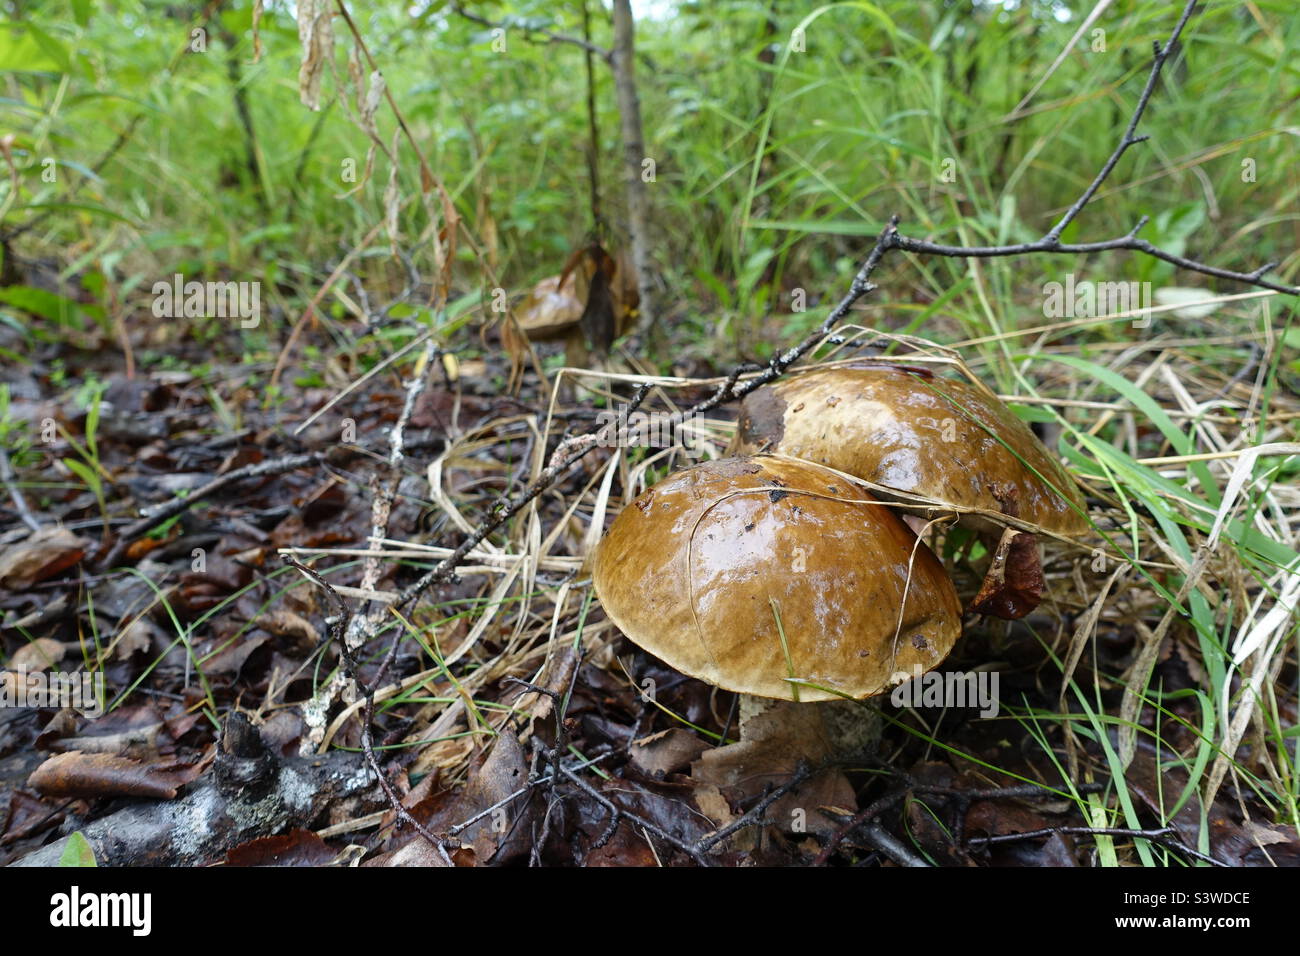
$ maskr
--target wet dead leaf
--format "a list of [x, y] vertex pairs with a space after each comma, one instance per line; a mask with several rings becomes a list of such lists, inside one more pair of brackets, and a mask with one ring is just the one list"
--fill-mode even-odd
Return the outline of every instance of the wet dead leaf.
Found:
[[323, 866], [333, 862], [337, 855], [322, 838], [309, 830], [296, 829], [285, 833], [252, 840], [231, 849], [226, 856], [226, 865], [238, 867], [299, 866]]
[[992, 562], [978, 593], [969, 606], [968, 611], [1009, 620], [1020, 619], [1038, 606], [1042, 598], [1044, 583], [1035, 535], [1008, 528], [1004, 530], [993, 557]]
[[259, 616], [254, 624], [275, 636], [288, 637], [301, 649], [308, 650], [315, 648], [321, 642], [321, 635], [310, 621], [291, 611], [281, 609], [268, 612]]
[[537, 283], [515, 311], [520, 327], [531, 340], [545, 341], [560, 337], [580, 321], [584, 305], [577, 295], [574, 275], [570, 274], [561, 286], [561, 276], [550, 276]]
[[174, 800], [180, 787], [194, 779], [200, 771], [197, 765], [187, 766], [149, 764], [108, 754], [89, 754], [76, 751], [54, 756], [47, 760], [31, 774], [27, 784], [46, 796], [84, 797], [127, 796]]
[[51, 669], [63, 659], [66, 652], [63, 643], [51, 638], [40, 638], [21, 647], [10, 657], [9, 666], [12, 670], [24, 672], [42, 671]]
[[142, 615], [134, 619], [122, 628], [113, 644], [113, 658], [122, 662], [137, 653], [148, 653], [154, 645], [155, 641], [164, 636], [162, 629], [146, 616]]
[[651, 778], [661, 779], [667, 774], [683, 771], [707, 749], [707, 744], [696, 735], [682, 728], [672, 728], [641, 738], [632, 743], [630, 753], [632, 765]]
[[55, 808], [21, 790], [14, 790], [9, 801], [8, 812], [3, 831], [3, 842], [8, 843], [31, 836], [59, 823], [63, 820], [64, 813], [55, 811]]
[[238, 673], [243, 667], [248, 658], [260, 647], [271, 639], [269, 634], [262, 633], [248, 635], [242, 640], [232, 644], [219, 651], [204, 661], [204, 670], [206, 674]]
[[[964, 818], [964, 829], [967, 839], [1025, 833], [1049, 828], [1063, 824], [1061, 819], [1045, 815], [1035, 808], [1017, 800], [979, 800], [971, 804]], [[995, 865], [1078, 867], [1072, 838], [1055, 833], [1050, 836], [997, 844], [977, 844], [973, 852], [980, 857], [986, 857]]]
[[59, 527], [49, 527], [34, 532], [22, 541], [7, 547], [0, 554], [0, 586], [16, 591], [25, 591], [36, 583], [50, 578], [82, 561], [89, 544], [69, 530]]
[[160, 746], [171, 746], [173, 739], [160, 714], [149, 704], [119, 708], [86, 724], [79, 733], [55, 737], [48, 733], [43, 734], [43, 745], [52, 751], [114, 754], [148, 762], [158, 760]]
[[654, 851], [645, 838], [637, 834], [626, 824], [621, 824], [610, 839], [603, 845], [590, 851], [582, 862], [585, 867], [655, 867], [661, 864]]
[[[463, 812], [466, 819], [497, 804], [518, 791], [527, 784], [528, 772], [522, 747], [513, 733], [506, 732], [498, 736], [480, 770], [471, 776], [463, 794]], [[510, 803], [496, 809], [461, 834], [462, 843], [472, 844], [477, 862], [502, 865], [529, 852], [531, 837], [530, 827], [531, 807], [525, 793]]]
[[[396, 850], [377, 859], [373, 865], [388, 867], [445, 867], [446, 863], [434, 847], [420, 835], [416, 835]], [[467, 854], [459, 850], [451, 855], [456, 865], [461, 865], [462, 858], [472, 863], [472, 849]]]

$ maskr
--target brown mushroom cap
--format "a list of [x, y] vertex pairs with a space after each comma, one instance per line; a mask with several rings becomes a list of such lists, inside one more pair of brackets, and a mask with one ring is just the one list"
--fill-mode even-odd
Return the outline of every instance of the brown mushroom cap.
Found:
[[[592, 583], [608, 615], [632, 641], [680, 671], [734, 692], [806, 701], [867, 697], [940, 664], [960, 634], [961, 609], [954, 588], [937, 559], [890, 509], [834, 473], [809, 463], [781, 457], [759, 456], [706, 462], [673, 474], [642, 494], [616, 518], [596, 552]], [[838, 694], [786, 681], [792, 676], [835, 690]]]
[[[612, 256], [602, 250], [584, 249], [572, 259], [564, 274], [544, 278], [535, 284], [527, 295], [514, 309], [519, 328], [533, 341], [553, 341], [577, 334], [597, 270], [602, 273], [613, 313], [616, 335], [622, 335], [629, 329], [637, 313], [639, 298], [635, 275], [626, 252]], [[508, 335], [514, 335], [512, 326], [507, 322]]]
[[576, 288], [576, 273], [569, 273], [562, 288], [559, 276], [550, 276], [539, 281], [515, 310], [519, 326], [529, 338], [535, 341], [546, 341], [559, 338], [578, 326], [584, 307]]
[[1059, 535], [1076, 536], [1088, 530], [1082, 498], [1073, 479], [1018, 417], [996, 398], [970, 383], [886, 365], [814, 369], [757, 390], [744, 399], [733, 454], [769, 451], [816, 462], [898, 492], [922, 496], [962, 512], [973, 510], [1015, 516]]

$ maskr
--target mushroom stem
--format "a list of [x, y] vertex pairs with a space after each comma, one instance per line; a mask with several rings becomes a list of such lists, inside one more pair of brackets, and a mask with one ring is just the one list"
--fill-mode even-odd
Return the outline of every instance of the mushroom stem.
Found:
[[798, 718], [806, 720], [809, 713], [815, 713], [820, 721], [815, 735], [809, 735], [808, 752], [797, 756], [813, 761], [869, 755], [877, 750], [884, 722], [875, 708], [862, 702], [847, 700], [836, 700], [805, 703], [741, 694], [739, 698], [739, 732], [741, 745], [748, 741], [747, 726], [759, 716], [795, 708]]

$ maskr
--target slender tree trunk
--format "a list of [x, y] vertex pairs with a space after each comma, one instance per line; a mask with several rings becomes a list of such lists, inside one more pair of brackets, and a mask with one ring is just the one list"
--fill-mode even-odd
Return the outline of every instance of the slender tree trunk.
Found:
[[259, 207], [265, 214], [268, 210], [268, 198], [265, 192], [265, 182], [260, 161], [260, 149], [257, 139], [247, 92], [242, 83], [240, 60], [236, 50], [238, 37], [217, 20], [218, 28], [225, 44], [226, 65], [237, 115], [244, 133], [245, 163], [249, 180], [248, 184]]
[[[589, 137], [587, 148], [593, 242], [603, 245], [609, 241], [602, 209], [599, 174], [600, 141], [596, 102], [594, 53], [589, 48], [584, 53]], [[589, 7], [589, 0], [582, 0], [581, 8], [583, 25], [583, 39], [590, 45], [592, 38]]]
[[638, 94], [635, 81], [634, 52], [634, 23], [629, 0], [613, 0], [612, 14], [614, 38], [611, 61], [615, 82], [625, 157], [624, 165], [632, 259], [640, 297], [640, 316], [636, 331], [643, 336], [655, 325], [656, 313], [654, 306], [649, 235], [649, 200], [643, 173], [643, 163], [646, 159]]

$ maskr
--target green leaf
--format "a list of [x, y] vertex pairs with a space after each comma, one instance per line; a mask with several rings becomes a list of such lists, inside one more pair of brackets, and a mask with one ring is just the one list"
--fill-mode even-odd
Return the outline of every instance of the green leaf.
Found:
[[70, 72], [71, 66], [71, 57], [66, 47], [60, 42], [29, 21], [25, 25], [32, 38], [43, 53], [56, 64], [58, 72]]
[[241, 237], [239, 241], [240, 245], [246, 247], [262, 241], [280, 241], [285, 240], [293, 236], [296, 230], [295, 226], [289, 223], [272, 223], [252, 230]]
[[81, 831], [75, 831], [69, 837], [60, 858], [58, 867], [97, 867], [93, 849]]
[[86, 445], [92, 455], [98, 460], [98, 454], [96, 442], [96, 434], [100, 416], [101, 400], [100, 394], [96, 393], [88, 409], [84, 429]]
[[1021, 421], [1045, 423], [1057, 421], [1057, 413], [1048, 408], [1018, 404], [1014, 402], [1007, 402], [1008, 407]]
[[78, 303], [64, 296], [31, 286], [11, 286], [0, 290], [0, 302], [63, 325], [75, 324], [83, 311]]
[[30, 210], [42, 209], [59, 210], [79, 210], [96, 214], [130, 225], [138, 227], [138, 224], [129, 218], [104, 207], [90, 203], [66, 202], [50, 202], [46, 203], [34, 203], [26, 204], [23, 208]]
[[21, 24], [11, 23], [0, 23], [0, 72], [66, 72], [69, 61], [66, 53], [56, 41], [25, 23]]
[[67, 468], [83, 481], [89, 490], [98, 495], [98, 490], [101, 486], [100, 476], [92, 469], [84, 463], [76, 459], [66, 458], [62, 461]]

